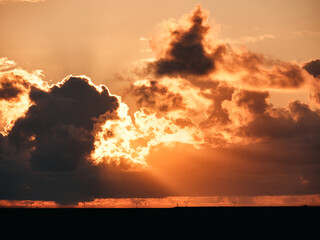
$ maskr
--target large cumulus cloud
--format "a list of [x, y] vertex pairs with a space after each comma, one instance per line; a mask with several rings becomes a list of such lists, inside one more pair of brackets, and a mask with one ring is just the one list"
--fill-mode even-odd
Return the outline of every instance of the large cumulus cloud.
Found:
[[19, 147], [26, 147], [30, 149], [31, 153], [30, 163], [37, 169], [44, 170], [57, 170], [61, 171], [74, 169], [79, 163], [83, 162], [93, 149], [94, 137], [92, 133], [95, 120], [101, 115], [107, 112], [114, 112], [118, 106], [117, 98], [110, 95], [107, 89], [103, 86], [101, 92], [98, 92], [96, 88], [89, 84], [89, 80], [85, 78], [75, 77], [69, 77], [60, 84], [51, 88], [48, 92], [38, 89], [32, 88], [29, 94], [30, 99], [33, 103], [28, 110], [24, 117], [18, 118], [8, 136], [9, 141]]
[[[118, 118], [119, 99], [115, 96], [111, 95], [105, 86], [96, 86], [86, 77], [77, 77], [69, 76], [59, 83], [45, 89], [41, 89], [34, 86], [29, 89], [30, 106], [23, 116], [17, 119], [7, 135], [0, 135], [0, 174], [1, 182], [0, 186], [1, 192], [0, 199], [20, 199], [53, 200], [63, 204], [85, 201], [100, 197], [117, 197], [161, 195], [161, 188], [155, 181], [152, 188], [147, 182], [153, 182], [152, 178], [146, 173], [139, 174], [122, 172], [117, 167], [103, 164], [97, 165], [93, 164], [90, 154], [94, 149], [95, 131], [101, 123], [101, 119], [105, 120]], [[133, 183], [134, 187], [130, 187]]]

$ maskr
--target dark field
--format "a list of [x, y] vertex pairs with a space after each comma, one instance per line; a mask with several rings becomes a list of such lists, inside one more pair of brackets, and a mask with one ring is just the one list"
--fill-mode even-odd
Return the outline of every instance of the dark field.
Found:
[[320, 227], [320, 207], [310, 207], [305, 206], [301, 207], [190, 207], [168, 208], [109, 208], [89, 209], [69, 208], [47, 209], [39, 208], [35, 209], [27, 208], [4, 208], [0, 209], [0, 218], [6, 220], [5, 225], [13, 225], [18, 224], [40, 226], [38, 225], [50, 226], [54, 223], [56, 227], [64, 227], [72, 225], [85, 228], [93, 226], [97, 228], [115, 226], [130, 226], [153, 227], [166, 226], [172, 228], [184, 226], [204, 226], [208, 227], [229, 226], [231, 230], [234, 227], [270, 226], [277, 227], [288, 226], [293, 229], [306, 227], [309, 229], [316, 229]]

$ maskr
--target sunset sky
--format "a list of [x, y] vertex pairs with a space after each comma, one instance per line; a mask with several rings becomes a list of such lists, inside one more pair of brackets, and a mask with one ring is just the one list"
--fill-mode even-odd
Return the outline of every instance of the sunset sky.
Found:
[[85, 201], [87, 206], [118, 207], [134, 207], [138, 198], [140, 206], [157, 207], [174, 206], [187, 200], [193, 205], [232, 205], [235, 198], [240, 205], [320, 205], [320, 21], [318, 0], [260, 0], [224, 0], [199, 1], [189, 0], [136, 1], [122, 0], [0, 0], [0, 206], [28, 205], [32, 202], [42, 207], [56, 207], [62, 205], [80, 206]]

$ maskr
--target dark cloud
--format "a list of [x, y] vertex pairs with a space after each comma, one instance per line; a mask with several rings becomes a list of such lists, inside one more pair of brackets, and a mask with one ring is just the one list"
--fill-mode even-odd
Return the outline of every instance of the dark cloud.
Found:
[[5, 139], [5, 138], [0, 132], [0, 160], [3, 159], [3, 147]]
[[305, 79], [302, 74], [302, 70], [299, 66], [295, 64], [286, 63], [282, 63], [280, 64], [275, 66], [275, 68], [268, 74], [267, 75], [267, 79], [270, 79], [270, 86], [272, 86], [282, 88], [299, 88], [305, 81]]
[[209, 27], [205, 23], [205, 17], [200, 7], [194, 12], [190, 20], [192, 24], [190, 28], [186, 30], [184, 29], [177, 29], [171, 33], [172, 35], [172, 40], [164, 58], [162, 58], [151, 64], [154, 66], [156, 74], [160, 76], [165, 75], [182, 75], [186, 74], [197, 75], [205, 75], [214, 69], [214, 63], [213, 59], [209, 53], [205, 50], [204, 36], [208, 33]]
[[137, 104], [141, 107], [147, 107], [161, 112], [165, 112], [178, 109], [183, 109], [184, 107], [183, 98], [180, 94], [174, 93], [168, 90], [168, 88], [160, 84], [156, 81], [150, 80], [147, 85], [132, 85], [131, 89], [131, 93], [134, 95], [137, 100]]
[[285, 62], [275, 59], [266, 57], [262, 54], [252, 52], [248, 50], [243, 50], [242, 52], [238, 53], [234, 51], [230, 48], [229, 51], [225, 51], [222, 55], [221, 60], [219, 60], [221, 64], [221, 68], [226, 70], [232, 73], [241, 72], [245, 72], [244, 76], [240, 78], [242, 84], [246, 84], [256, 88], [263, 87], [286, 89], [290, 88], [298, 88], [302, 86], [305, 82], [302, 69], [299, 65], [291, 63]]
[[16, 87], [13, 83], [6, 81], [8, 82], [0, 82], [0, 100], [3, 99], [8, 100], [12, 98], [16, 98], [22, 91], [21, 89]]
[[59, 204], [67, 205], [70, 204], [76, 204], [82, 201], [90, 201], [97, 198], [142, 197], [160, 197], [167, 196], [169, 193], [159, 181], [146, 171], [142, 172], [137, 172], [123, 171], [115, 166], [102, 164], [94, 165], [87, 163], [83, 164], [73, 171], [65, 172], [51, 172], [35, 171], [27, 165], [21, 163], [16, 160], [10, 161], [1, 161], [0, 174], [0, 199], [15, 200], [32, 200], [55, 201]]
[[94, 137], [92, 133], [94, 125], [99, 116], [116, 110], [118, 106], [118, 101], [116, 97], [110, 95], [107, 89], [103, 87], [100, 93], [92, 84], [91, 86], [86, 78], [74, 77], [70, 77], [61, 84], [53, 87], [47, 92], [36, 88], [31, 89], [29, 96], [33, 104], [28, 110], [24, 117], [18, 118], [8, 136], [8, 138], [12, 143], [21, 148], [25, 147], [29, 149], [31, 154], [30, 163], [35, 169], [49, 171], [69, 171], [75, 169], [90, 153], [93, 149]]
[[294, 101], [289, 104], [288, 109], [280, 108], [274, 109], [270, 112], [265, 112], [259, 115], [256, 115], [254, 119], [245, 126], [239, 129], [239, 133], [251, 138], [261, 138], [268, 141], [280, 140], [285, 140], [290, 145], [307, 145], [319, 148], [320, 146], [320, 117], [319, 112], [311, 110], [309, 106], [298, 101]]
[[265, 112], [269, 106], [268, 102], [267, 104], [266, 98], [270, 96], [268, 92], [250, 91], [246, 90], [241, 90], [236, 94], [235, 98], [236, 103], [238, 106], [245, 107], [251, 112], [255, 114], [261, 114], [265, 113]]
[[223, 83], [211, 87], [211, 94], [210, 94], [205, 95], [210, 99], [212, 99], [213, 103], [210, 109], [208, 109], [209, 116], [206, 120], [200, 123], [200, 126], [204, 128], [209, 128], [218, 124], [221, 125], [225, 125], [230, 122], [229, 115], [226, 109], [225, 110], [222, 106], [223, 101], [232, 99], [232, 96], [235, 90], [233, 87]]
[[0, 76], [0, 100], [4, 100], [9, 101], [12, 99], [16, 98], [21, 94], [27, 92], [31, 84], [30, 82], [23, 77], [23, 75], [15, 74], [12, 72], [5, 72], [7, 73], [2, 73]]
[[320, 105], [320, 80], [319, 82], [320, 76], [320, 59], [319, 59], [308, 62], [302, 67], [309, 73], [315, 77], [315, 81], [311, 82], [313, 90], [310, 94], [310, 98], [314, 100], [316, 103]]
[[320, 59], [316, 59], [318, 60], [309, 61], [311, 62], [306, 63], [303, 67], [306, 71], [315, 77], [319, 77], [320, 75]]

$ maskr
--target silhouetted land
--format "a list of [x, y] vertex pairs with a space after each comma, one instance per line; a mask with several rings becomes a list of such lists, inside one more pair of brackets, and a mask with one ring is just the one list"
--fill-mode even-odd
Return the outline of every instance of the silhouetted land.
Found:
[[140, 224], [144, 226], [157, 226], [161, 223], [171, 227], [188, 226], [196, 225], [201, 226], [237, 226], [272, 226], [279, 227], [283, 226], [317, 228], [320, 226], [320, 207], [309, 207], [305, 206], [303, 207], [189, 207], [167, 208], [102, 208], [96, 209], [82, 208], [35, 209], [25, 208], [18, 209], [6, 208], [0, 209], [0, 215], [1, 219], [6, 219], [6, 224], [30, 224], [35, 225], [42, 224], [49, 225], [53, 223], [57, 226], [67, 226], [71, 224], [75, 224], [75, 226], [88, 226], [103, 227], [107, 223], [116, 226], [127, 224]]

